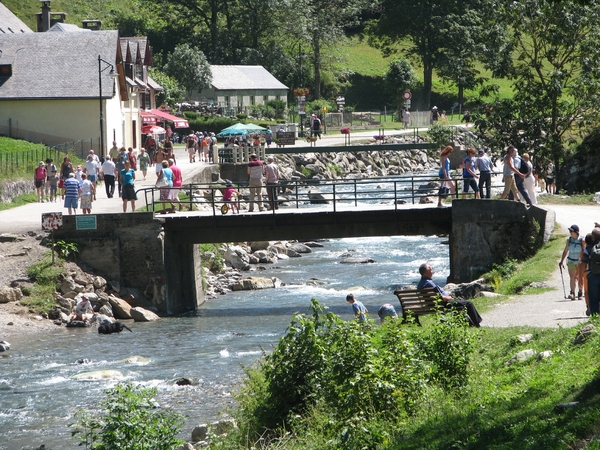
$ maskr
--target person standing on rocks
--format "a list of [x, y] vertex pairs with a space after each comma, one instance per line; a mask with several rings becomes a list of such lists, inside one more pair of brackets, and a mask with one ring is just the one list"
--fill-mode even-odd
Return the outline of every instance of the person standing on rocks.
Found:
[[353, 310], [356, 318], [358, 321], [362, 322], [366, 321], [366, 316], [368, 312], [367, 308], [359, 301], [355, 297], [353, 293], [346, 295], [346, 301], [351, 304]]
[[249, 176], [249, 187], [250, 193], [249, 202], [250, 200], [249, 208], [249, 212], [253, 212], [255, 204], [256, 202], [260, 211], [264, 211], [262, 200], [263, 172], [263, 163], [258, 158], [257, 154], [251, 154], [247, 172]]
[[424, 263], [419, 267], [419, 271], [421, 278], [417, 285], [417, 289], [434, 288], [439, 292], [445, 308], [452, 308], [459, 311], [466, 309], [470, 326], [479, 327], [482, 320], [473, 302], [462, 299], [455, 299], [444, 290], [432, 281], [434, 271], [431, 265]]
[[274, 157], [270, 155], [267, 159], [267, 164], [264, 168], [265, 177], [267, 193], [269, 203], [271, 211], [279, 208], [277, 191], [280, 177], [279, 170], [277, 166], [274, 161]]

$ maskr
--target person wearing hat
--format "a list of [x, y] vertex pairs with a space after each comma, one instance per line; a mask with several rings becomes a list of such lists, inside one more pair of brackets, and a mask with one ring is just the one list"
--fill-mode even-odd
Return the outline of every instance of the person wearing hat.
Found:
[[239, 199], [241, 194], [233, 187], [233, 183], [227, 179], [225, 188], [222, 192], [223, 196], [223, 201], [227, 204], [229, 208], [231, 208], [233, 214], [239, 214], [239, 207], [237, 199]]
[[70, 318], [71, 321], [75, 320], [78, 321], [87, 322], [88, 320], [87, 314], [93, 314], [93, 315], [97, 314], [93, 309], [93, 307], [88, 297], [82, 294], [81, 300], [76, 306], [74, 311]]
[[46, 164], [42, 161], [40, 161], [37, 168], [34, 171], [34, 183], [37, 193], [39, 202], [43, 204], [44, 188], [47, 176]]
[[431, 111], [430, 116], [430, 124], [437, 124], [438, 122], [439, 116], [439, 112], [437, 106], [434, 106]]
[[581, 256], [584, 249], [583, 239], [579, 234], [579, 229], [578, 225], [574, 224], [568, 228], [570, 235], [567, 239], [565, 248], [562, 255], [559, 265], [560, 269], [564, 267], [564, 262], [566, 257], [568, 270], [570, 281], [570, 293], [568, 297], [572, 300], [575, 300], [575, 292], [577, 285], [579, 288], [577, 298], [581, 299], [582, 295], [582, 289], [583, 285], [582, 280], [578, 279], [578, 267], [581, 261]]
[[260, 211], [264, 211], [262, 200], [262, 188], [263, 184], [262, 180], [263, 176], [263, 163], [259, 160], [257, 155], [253, 153], [250, 156], [250, 163], [249, 161], [247, 172], [249, 176], [249, 187], [250, 193], [249, 202], [250, 200], [249, 209], [249, 213], [254, 211], [255, 202], [257, 204]]
[[[490, 157], [486, 155], [484, 149], [479, 149], [477, 158], [476, 167], [479, 172], [479, 182], [478, 186], [480, 194], [480, 198], [484, 198], [491, 199], [491, 174], [493, 170], [493, 163]], [[484, 194], [484, 187], [485, 189], [485, 197]]]
[[274, 156], [268, 156], [267, 163], [264, 168], [265, 179], [268, 199], [271, 211], [279, 208], [278, 197], [277, 193], [280, 176], [278, 168], [274, 161]]

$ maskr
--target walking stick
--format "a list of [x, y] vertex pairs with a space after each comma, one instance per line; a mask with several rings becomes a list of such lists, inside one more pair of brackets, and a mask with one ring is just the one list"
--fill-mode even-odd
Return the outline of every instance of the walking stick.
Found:
[[562, 266], [559, 262], [559, 267], [560, 271], [562, 284], [564, 296], [565, 300], [567, 298], [564, 281], [562, 267]]

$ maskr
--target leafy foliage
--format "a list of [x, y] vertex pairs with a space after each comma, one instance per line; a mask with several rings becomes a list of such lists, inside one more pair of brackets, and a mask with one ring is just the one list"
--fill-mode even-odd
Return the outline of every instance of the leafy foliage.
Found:
[[101, 417], [82, 411], [78, 413], [79, 424], [76, 430], [72, 432], [72, 436], [79, 436], [80, 445], [85, 445], [86, 449], [111, 450], [123, 449], [134, 450], [165, 450], [178, 448], [183, 442], [175, 437], [179, 431], [183, 421], [183, 417], [168, 409], [157, 409], [154, 399], [157, 389], [137, 387], [130, 383], [118, 385], [114, 388], [106, 390], [107, 396], [101, 405], [106, 409]]
[[167, 56], [167, 61], [163, 69], [165, 73], [175, 79], [189, 92], [194, 90], [201, 91], [209, 87], [212, 77], [209, 64], [204, 54], [199, 50], [187, 44], [181, 44], [176, 47], [174, 51]]
[[440, 124], [434, 124], [429, 127], [428, 132], [431, 141], [437, 143], [438, 147], [442, 147], [448, 144], [452, 137], [454, 132], [452, 127]]
[[156, 103], [160, 105], [164, 104], [173, 107], [184, 98], [185, 91], [181, 88], [176, 79], [151, 66], [149, 75], [159, 84], [162, 86], [163, 90], [157, 94]]
[[372, 322], [344, 321], [324, 309], [317, 300], [312, 299], [311, 316], [300, 314], [295, 315], [288, 330], [272, 353], [266, 356], [257, 370], [248, 370], [249, 380], [239, 400], [241, 414], [247, 427], [242, 431], [252, 439], [263, 437], [265, 430], [290, 429], [316, 409], [330, 418], [330, 425], [345, 443], [344, 448], [359, 448], [367, 442], [369, 448], [387, 438], [387, 434], [366, 425], [372, 420], [383, 417], [400, 419], [412, 413], [423, 395], [430, 379], [457, 378], [455, 383], [445, 383], [444, 387], [464, 386], [468, 381], [466, 374], [470, 352], [470, 340], [465, 336], [468, 332], [464, 318], [448, 316], [438, 321], [434, 330], [429, 334], [415, 333], [415, 327], [403, 325], [401, 320], [389, 320], [380, 327], [374, 327]]
[[60, 257], [66, 259], [73, 258], [75, 260], [79, 252], [79, 245], [76, 243], [63, 240], [59, 240], [54, 242], [50, 241], [47, 241], [47, 245], [52, 249], [57, 252]]
[[405, 90], [410, 90], [416, 84], [416, 80], [412, 66], [408, 60], [401, 58], [402, 59], [397, 59], [390, 62], [388, 70], [385, 76], [385, 80], [389, 90], [394, 98], [399, 110], [403, 101], [402, 94]]

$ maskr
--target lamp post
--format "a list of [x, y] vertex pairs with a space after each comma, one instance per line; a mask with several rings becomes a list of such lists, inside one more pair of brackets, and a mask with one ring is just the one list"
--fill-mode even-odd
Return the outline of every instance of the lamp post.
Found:
[[[119, 76], [114, 69], [114, 65], [102, 59], [100, 54], [98, 56], [98, 72], [99, 88], [99, 92], [98, 99], [99, 97], [100, 114], [99, 118], [100, 136], [100, 153], [102, 157], [106, 155], [104, 140], [104, 111], [102, 97], [102, 73], [110, 68], [109, 76], [113, 79]], [[105, 66], [101, 67], [104, 62]]]

